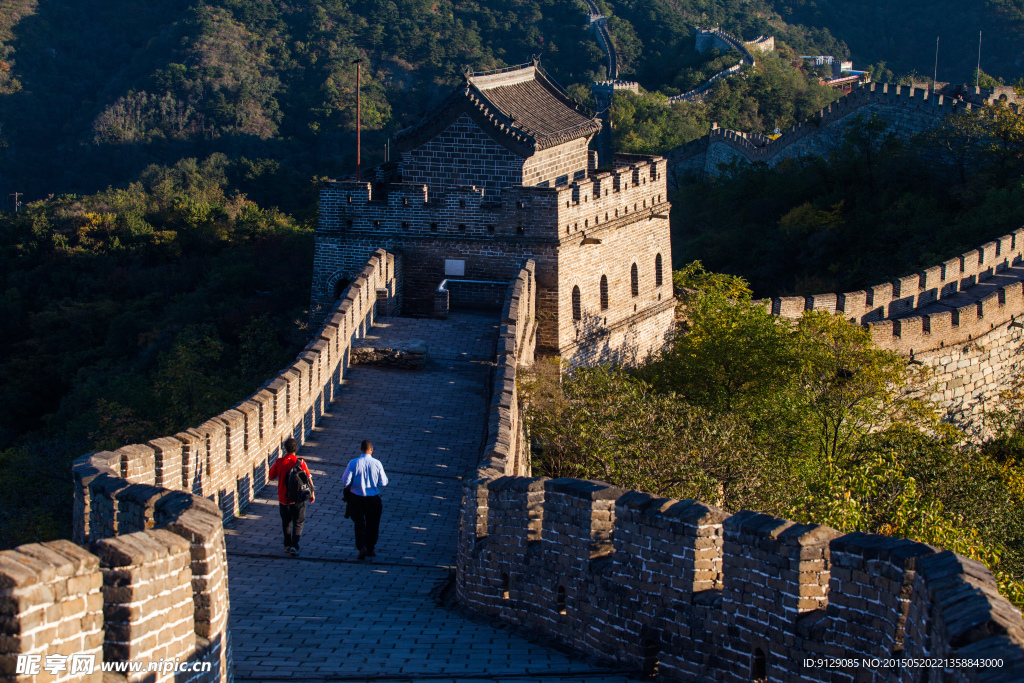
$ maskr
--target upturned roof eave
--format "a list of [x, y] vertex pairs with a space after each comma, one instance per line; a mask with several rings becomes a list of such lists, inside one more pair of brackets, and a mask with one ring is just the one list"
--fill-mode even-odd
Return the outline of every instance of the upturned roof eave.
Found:
[[[488, 100], [486, 94], [468, 83], [451, 93], [437, 110], [425, 119], [396, 133], [394, 138], [398, 151], [407, 152], [420, 146], [441, 133], [465, 112], [489, 137], [509, 151], [525, 159], [539, 151], [582, 138], [590, 139], [601, 130], [601, 124], [598, 119], [587, 117], [578, 125], [555, 134], [537, 135], [517, 126], [510, 118]], [[541, 72], [537, 71], [536, 77], [562, 104], [586, 116], [575, 103], [570, 101], [547, 81]]]
[[441, 133], [459, 118], [462, 114], [466, 114], [491, 138], [509, 151], [524, 158], [531, 156], [539, 147], [535, 138], [524, 131], [517, 128], [502, 115], [487, 111], [486, 105], [476, 105], [472, 102], [469, 88], [464, 86], [450, 95], [435, 112], [421, 121], [397, 132], [394, 137], [395, 143], [399, 151], [406, 152], [421, 146]]

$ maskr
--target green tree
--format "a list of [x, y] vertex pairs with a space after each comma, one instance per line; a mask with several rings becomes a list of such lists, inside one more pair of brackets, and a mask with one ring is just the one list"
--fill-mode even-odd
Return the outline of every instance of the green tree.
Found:
[[858, 440], [873, 430], [895, 423], [918, 426], [933, 426], [937, 421], [932, 407], [919, 396], [924, 378], [910, 375], [906, 359], [895, 352], [875, 348], [866, 328], [851, 324], [841, 316], [819, 311], [807, 311], [797, 323], [795, 344], [799, 350], [799, 389], [810, 415], [819, 453], [827, 467], [832, 468], [841, 456], [857, 446]]
[[184, 424], [197, 423], [205, 417], [216, 413], [216, 408], [223, 399], [220, 382], [215, 378], [216, 364], [220, 359], [225, 346], [217, 334], [216, 328], [209, 324], [187, 326], [179, 332], [172, 347], [161, 357], [154, 387], [165, 407], [165, 420], [172, 424]]

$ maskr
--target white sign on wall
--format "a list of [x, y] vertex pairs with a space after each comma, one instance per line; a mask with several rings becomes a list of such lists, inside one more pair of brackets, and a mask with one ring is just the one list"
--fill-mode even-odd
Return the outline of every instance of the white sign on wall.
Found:
[[465, 260], [447, 259], [445, 261], [445, 275], [451, 277], [461, 277], [465, 275]]

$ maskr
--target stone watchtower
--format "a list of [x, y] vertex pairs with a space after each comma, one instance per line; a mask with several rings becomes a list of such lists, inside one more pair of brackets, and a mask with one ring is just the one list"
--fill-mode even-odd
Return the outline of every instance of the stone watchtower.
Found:
[[386, 248], [400, 256], [402, 305], [406, 313], [429, 313], [443, 281], [453, 309], [490, 299], [496, 306], [526, 259], [535, 260], [537, 287], [537, 346], [540, 353], [558, 354], [576, 364], [615, 359], [628, 362], [661, 346], [674, 321], [665, 159], [651, 156], [616, 155], [607, 170], [596, 170], [595, 154], [587, 149], [602, 123], [549, 80], [535, 64], [492, 73], [468, 75], [432, 114], [394, 136], [401, 159], [370, 170], [363, 182], [340, 180], [326, 182], [321, 190], [312, 293], [313, 310], [331, 305], [343, 285], [356, 276], [375, 248]]

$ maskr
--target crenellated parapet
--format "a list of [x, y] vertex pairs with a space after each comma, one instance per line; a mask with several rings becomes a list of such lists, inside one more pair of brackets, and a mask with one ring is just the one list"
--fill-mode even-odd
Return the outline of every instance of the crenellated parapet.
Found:
[[[574, 647], [636, 669], [659, 673], [665, 680], [784, 680], [788, 681], [877, 680], [1018, 680], [1024, 670], [1024, 624], [1019, 611], [998, 594], [995, 578], [982, 565], [921, 543], [861, 533], [844, 534], [820, 525], [796, 523], [748, 510], [732, 515], [698, 502], [670, 500], [585, 480], [501, 477], [467, 482], [466, 493], [477, 503], [464, 519], [464, 553], [460, 553], [457, 591], [462, 603], [502, 620], [532, 628]], [[863, 659], [898, 659], [902, 657], [973, 657], [1002, 659], [982, 675], [966, 666], [888, 668], [862, 663]], [[850, 661], [850, 666], [808, 665], [806, 660], [824, 657]]]
[[[523, 446], [526, 442], [515, 379], [516, 369], [532, 355], [522, 331], [530, 328], [529, 263], [509, 289], [499, 343], [487, 447], [475, 475], [465, 481], [455, 587], [460, 603], [490, 616], [537, 631], [569, 646], [667, 680], [904, 681], [1012, 681], [1024, 676], [1024, 623], [1019, 610], [999, 595], [996, 580], [984, 566], [955, 554], [909, 540], [862, 533], [845, 534], [818, 524], [801, 524], [748, 510], [733, 515], [695, 500], [675, 500], [586, 480], [530, 477]], [[954, 665], [880, 666], [871, 660], [897, 662], [902, 658], [972, 658], [995, 661], [984, 671]], [[823, 666], [823, 658], [846, 663]]]
[[851, 322], [868, 326], [876, 345], [909, 354], [933, 350], [966, 342], [1014, 319], [1024, 311], [1024, 295], [1021, 281], [1024, 276], [1024, 227], [942, 263], [903, 277], [855, 292], [818, 294], [805, 297], [777, 297], [765, 302], [773, 314], [796, 319], [806, 310], [819, 310], [841, 314]]
[[904, 139], [933, 127], [947, 115], [989, 105], [1002, 96], [997, 91], [978, 88], [958, 95], [934, 94], [927, 88], [876, 83], [869, 83], [857, 88], [821, 110], [807, 121], [794, 125], [773, 141], [763, 136], [757, 136], [713, 126], [707, 135], [669, 152], [669, 167], [679, 171], [694, 171], [714, 177], [718, 172], [718, 165], [739, 161], [745, 163], [765, 163], [772, 166], [784, 159], [807, 155], [827, 153], [835, 143], [826, 133], [842, 131], [843, 124], [854, 115], [870, 116], [874, 113], [889, 122], [892, 132]]
[[634, 221], [637, 213], [650, 213], [667, 203], [666, 160], [659, 156], [617, 154], [611, 170], [590, 173], [555, 187], [510, 186], [495, 194], [473, 186], [453, 186], [442, 192], [431, 193], [426, 185], [409, 183], [372, 184], [367, 182], [329, 181], [322, 186], [317, 234], [325, 237], [374, 238], [481, 240], [491, 242], [514, 241], [542, 241], [555, 244], [570, 240], [574, 232], [628, 217]]
[[[226, 522], [252, 500], [253, 494], [265, 485], [268, 469], [280, 454], [282, 441], [291, 435], [302, 443], [323, 415], [343, 377], [353, 340], [362, 337], [376, 316], [392, 314], [397, 296], [395, 256], [381, 249], [370, 254], [368, 262], [327, 314], [320, 330], [292, 363], [255, 393], [232, 408], [196, 426], [173, 435], [78, 459], [73, 468], [76, 483], [74, 519], [75, 541], [84, 542], [121, 533], [122, 528], [139, 531], [136, 506], [131, 508], [135, 517], [126, 517], [119, 508], [120, 491], [128, 491], [134, 499], [160, 495], [159, 491], [184, 491], [213, 502]], [[99, 499], [93, 497], [94, 490], [107, 494]], [[97, 463], [102, 463], [104, 470], [99, 473]]]
[[74, 462], [73, 540], [26, 545], [0, 553], [0, 680], [36, 680], [15, 672], [17, 655], [88, 656], [94, 668], [91, 674], [66, 662], [65, 673], [52, 679], [62, 681], [102, 681], [101, 663], [136, 661], [161, 663], [156, 669], [129, 676], [128, 681], [208, 683], [231, 681], [228, 575], [223, 523], [233, 518], [267, 482], [267, 474], [288, 436], [304, 441], [332, 401], [347, 368], [352, 342], [364, 335], [376, 316], [395, 313], [398, 298], [395, 256], [379, 248], [327, 313], [324, 325], [293, 362], [248, 399], [197, 426], [174, 435], [83, 456]]
[[810, 310], [839, 314], [851, 322], [866, 326], [876, 347], [898, 352], [933, 369], [934, 390], [930, 397], [954, 420], [966, 427], [983, 430], [983, 414], [994, 406], [1000, 390], [1010, 386], [1019, 365], [1017, 351], [1023, 334], [1020, 319], [1024, 320], [1024, 227], [927, 269], [856, 292], [818, 294], [805, 297], [778, 297], [762, 302], [774, 315], [796, 319]]

